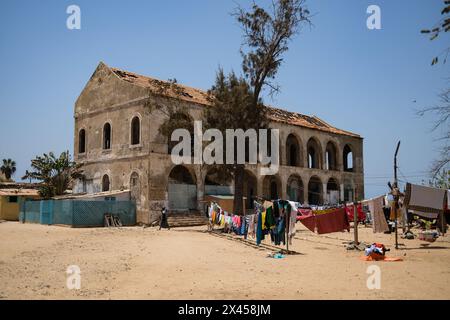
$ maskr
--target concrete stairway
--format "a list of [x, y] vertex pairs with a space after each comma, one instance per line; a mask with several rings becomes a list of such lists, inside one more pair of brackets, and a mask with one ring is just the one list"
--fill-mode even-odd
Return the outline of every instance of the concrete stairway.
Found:
[[200, 212], [196, 211], [188, 211], [184, 212], [168, 212], [168, 222], [170, 227], [181, 227], [208, 225], [208, 220], [204, 214]]

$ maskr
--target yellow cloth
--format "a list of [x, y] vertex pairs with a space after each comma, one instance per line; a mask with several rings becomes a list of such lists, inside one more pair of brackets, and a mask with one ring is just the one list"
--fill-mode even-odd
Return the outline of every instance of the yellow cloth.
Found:
[[266, 217], [266, 213], [265, 209], [262, 213], [262, 230], [265, 230], [266, 229], [265, 225]]
[[328, 209], [324, 210], [316, 210], [312, 212], [316, 215], [327, 214], [335, 211], [335, 209]]

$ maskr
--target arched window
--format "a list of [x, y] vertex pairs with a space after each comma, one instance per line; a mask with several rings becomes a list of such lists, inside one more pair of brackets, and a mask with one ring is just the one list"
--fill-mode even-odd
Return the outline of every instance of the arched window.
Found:
[[110, 149], [111, 149], [111, 125], [108, 123], [106, 123], [103, 128], [103, 149], [107, 150]]
[[292, 134], [290, 134], [287, 139], [286, 144], [286, 155], [287, 165], [290, 166], [300, 166], [299, 156], [300, 152], [299, 144], [297, 138]]
[[308, 141], [307, 145], [308, 161], [308, 168], [321, 169], [321, 149], [319, 144], [316, 139], [312, 138]]
[[102, 179], [102, 190], [103, 192], [108, 191], [110, 191], [110, 183], [109, 176], [106, 174], [105, 174]]
[[133, 118], [131, 124], [131, 143], [132, 145], [136, 145], [140, 144], [140, 120], [137, 116]]
[[337, 165], [336, 148], [333, 142], [328, 142], [326, 149], [326, 169], [329, 170], [337, 170]]
[[81, 154], [86, 152], [86, 136], [84, 128], [79, 131], [78, 153], [80, 153]]
[[353, 157], [353, 153], [349, 145], [345, 145], [343, 152], [343, 159], [344, 167], [344, 171], [352, 172], [354, 170]]

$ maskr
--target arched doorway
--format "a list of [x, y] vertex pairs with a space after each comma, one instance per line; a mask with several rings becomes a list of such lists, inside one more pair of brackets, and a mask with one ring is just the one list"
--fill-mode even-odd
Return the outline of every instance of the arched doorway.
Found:
[[141, 186], [140, 185], [140, 181], [139, 176], [137, 172], [133, 172], [130, 177], [130, 191], [131, 199], [135, 201], [137, 206], [138, 205], [140, 204], [140, 190]]
[[171, 171], [169, 175], [168, 190], [168, 196], [169, 210], [174, 211], [180, 211], [197, 210], [197, 190], [195, 178], [187, 168], [181, 165], [176, 165]]
[[299, 176], [295, 175], [293, 175], [289, 177], [287, 184], [287, 192], [288, 198], [290, 201], [301, 202], [299, 203], [304, 203], [304, 188], [302, 180]]
[[321, 153], [321, 148], [319, 142], [314, 138], [310, 138], [307, 144], [308, 168], [313, 169], [321, 169], [321, 164], [322, 160]]
[[257, 194], [257, 180], [255, 176], [251, 171], [245, 170], [244, 175], [244, 191], [243, 193], [246, 198], [246, 209], [249, 210], [253, 210], [254, 208], [254, 202], [255, 198], [254, 198]]
[[308, 203], [311, 205], [319, 205], [323, 204], [323, 186], [321, 181], [319, 177], [315, 176], [314, 176], [310, 178], [308, 185]]
[[301, 166], [300, 159], [301, 159], [300, 154], [300, 145], [298, 140], [293, 134], [289, 134], [289, 135], [286, 141], [286, 162], [287, 166]]
[[263, 192], [264, 198], [274, 200], [279, 199], [281, 196], [281, 183], [279, 177], [275, 175], [271, 175], [273, 176], [267, 176], [264, 178], [263, 185]]
[[223, 178], [223, 174], [215, 168], [211, 167], [207, 172], [204, 183], [205, 189], [205, 195], [233, 195], [233, 188], [230, 181], [226, 181], [228, 180]]
[[102, 192], [110, 191], [110, 180], [108, 175], [106, 173], [102, 178]]
[[326, 161], [325, 166], [326, 170], [337, 170], [337, 150], [334, 143], [329, 141], [326, 147], [326, 151], [325, 155]]
[[340, 201], [339, 184], [338, 184], [336, 179], [335, 178], [331, 178], [328, 180], [327, 187], [327, 202], [330, 204], [334, 205], [339, 203]]
[[347, 180], [344, 183], [344, 201], [349, 202], [353, 202], [354, 200], [354, 186], [352, 182], [353, 181]]

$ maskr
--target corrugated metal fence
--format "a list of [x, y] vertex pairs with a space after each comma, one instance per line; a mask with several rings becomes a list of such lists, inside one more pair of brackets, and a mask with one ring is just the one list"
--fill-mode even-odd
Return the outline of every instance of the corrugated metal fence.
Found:
[[71, 200], [43, 200], [39, 201], [24, 201], [21, 205], [19, 220], [24, 223], [38, 223], [50, 225], [56, 224], [73, 226], [74, 227], [100, 227], [104, 225], [104, 214], [111, 214], [119, 216], [123, 226], [130, 226], [136, 224], [136, 206], [134, 201], [93, 201]]

